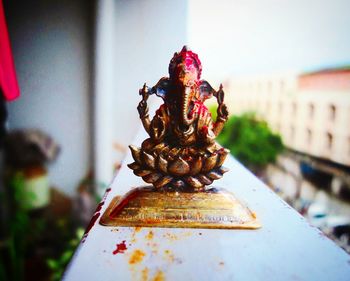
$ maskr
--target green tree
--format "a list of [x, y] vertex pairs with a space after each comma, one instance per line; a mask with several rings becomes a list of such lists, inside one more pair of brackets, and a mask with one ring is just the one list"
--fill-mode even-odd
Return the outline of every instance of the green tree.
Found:
[[283, 144], [280, 135], [273, 133], [266, 122], [257, 118], [255, 113], [245, 113], [239, 116], [231, 116], [227, 122], [221, 134], [218, 136], [217, 141], [222, 145], [230, 150], [231, 154], [247, 167], [255, 173], [259, 173], [265, 168], [267, 164], [272, 163], [276, 160], [277, 155], [283, 150]]

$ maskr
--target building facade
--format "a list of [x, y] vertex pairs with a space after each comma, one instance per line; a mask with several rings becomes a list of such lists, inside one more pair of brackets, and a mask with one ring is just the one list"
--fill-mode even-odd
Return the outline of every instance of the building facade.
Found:
[[289, 148], [313, 156], [331, 161], [346, 166], [350, 166], [350, 68], [338, 68], [306, 73], [300, 75], [292, 74], [254, 77], [229, 80], [227, 87], [229, 106], [234, 115], [249, 111], [254, 111], [263, 119], [267, 121], [272, 129], [282, 135], [285, 145]]

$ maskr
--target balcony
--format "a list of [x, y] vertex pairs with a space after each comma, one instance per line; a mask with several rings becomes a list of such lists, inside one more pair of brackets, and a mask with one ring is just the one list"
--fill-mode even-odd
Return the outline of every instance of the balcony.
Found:
[[[79, 246], [64, 276], [63, 280], [268, 280], [347, 280], [350, 275], [349, 256], [316, 228], [309, 225], [306, 220], [238, 162], [233, 157], [229, 157], [224, 165], [231, 169], [216, 185], [231, 191], [252, 210], [256, 213], [263, 226], [257, 230], [184, 229], [168, 228], [108, 227], [100, 225], [97, 220]], [[132, 162], [129, 154], [124, 161], [121, 169], [110, 185], [111, 191], [106, 193], [105, 202], [101, 210], [102, 215], [114, 196], [124, 194], [132, 188], [144, 184], [125, 164]], [[141, 129], [133, 143], [138, 145], [145, 136]]]

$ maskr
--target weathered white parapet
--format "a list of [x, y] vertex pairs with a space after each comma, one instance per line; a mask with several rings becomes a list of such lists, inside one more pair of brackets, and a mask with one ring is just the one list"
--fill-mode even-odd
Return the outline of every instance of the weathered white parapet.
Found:
[[[333, 242], [323, 235], [318, 229], [311, 227], [303, 217], [283, 201], [273, 192], [232, 157], [228, 158], [225, 165], [231, 169], [215, 186], [221, 186], [233, 193], [255, 211], [263, 227], [257, 230], [231, 230], [197, 229], [113, 227], [102, 226], [97, 222], [114, 196], [124, 194], [132, 188], [144, 184], [141, 179], [133, 175], [126, 165], [132, 161], [129, 154], [105, 197], [101, 210], [95, 216], [96, 220], [78, 248], [64, 275], [64, 280], [247, 280], [350, 280], [350, 257]], [[134, 142], [137, 145], [144, 137], [144, 130], [140, 131]]]

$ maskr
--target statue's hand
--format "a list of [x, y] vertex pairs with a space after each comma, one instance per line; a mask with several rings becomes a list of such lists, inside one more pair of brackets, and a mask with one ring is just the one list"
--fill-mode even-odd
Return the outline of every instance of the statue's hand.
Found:
[[222, 84], [220, 84], [220, 86], [219, 91], [215, 94], [217, 95], [215, 95], [219, 104], [223, 104], [224, 100], [224, 93]]
[[137, 108], [138, 111], [141, 119], [142, 119], [148, 116], [148, 107], [147, 102], [149, 95], [149, 89], [146, 85], [146, 82], [141, 89], [140, 88], [139, 93], [142, 97], [142, 99]]
[[227, 119], [229, 114], [226, 104], [223, 103], [219, 105], [217, 111], [219, 117], [221, 117], [221, 118], [226, 120]]
[[222, 119], [227, 120], [229, 114], [228, 111], [227, 107], [224, 103], [224, 93], [222, 84], [221, 83], [219, 90], [215, 93], [216, 99], [217, 97], [218, 107], [217, 111], [218, 117], [220, 117]]
[[151, 135], [152, 139], [156, 141], [159, 141], [163, 139], [165, 135], [166, 124], [164, 118], [163, 118], [160, 116], [155, 116], [153, 120], [152, 120]]
[[213, 143], [215, 140], [216, 135], [215, 134], [212, 130], [213, 129], [209, 129], [208, 126], [204, 126], [200, 129], [199, 133], [200, 137], [205, 143], [210, 144], [208, 143]]
[[147, 116], [148, 116], [148, 108], [147, 101], [143, 99], [144, 100], [141, 100], [137, 107], [137, 109], [139, 113], [139, 115], [141, 119]]

